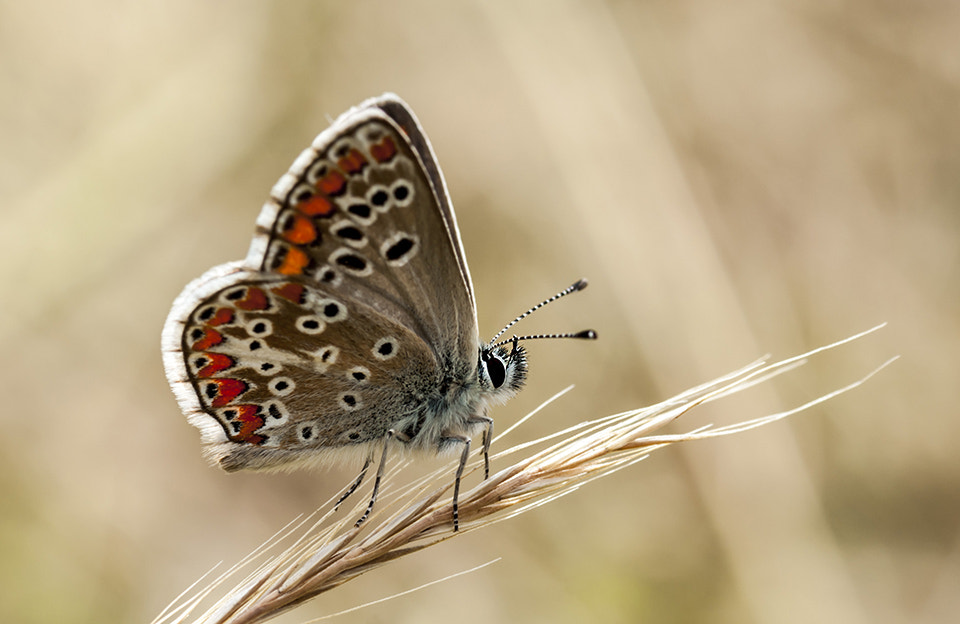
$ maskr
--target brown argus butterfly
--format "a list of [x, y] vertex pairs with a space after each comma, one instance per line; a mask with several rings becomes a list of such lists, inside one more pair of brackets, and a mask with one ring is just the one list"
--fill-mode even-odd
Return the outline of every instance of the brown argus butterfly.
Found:
[[596, 338], [592, 330], [571, 334], [526, 336], [495, 342], [511, 325], [543, 305], [586, 286], [582, 280], [520, 316], [486, 344], [479, 339], [473, 289], [452, 207], [434, 153], [411, 110], [395, 95], [387, 94], [347, 111], [315, 140], [274, 187], [256, 222], [256, 230], [246, 260], [216, 267], [188, 285], [174, 303], [163, 330], [162, 347], [166, 375], [182, 410], [201, 433], [206, 456], [226, 471], [289, 468], [305, 465], [325, 465], [352, 457], [365, 461], [360, 475], [339, 500], [356, 490], [377, 454], [380, 458], [371, 501], [358, 526], [372, 510], [389, 448], [398, 445], [432, 453], [459, 448], [461, 453], [454, 489], [453, 523], [458, 528], [457, 496], [472, 437], [481, 432], [486, 471], [493, 424], [487, 405], [508, 399], [523, 386], [527, 366], [520, 340], [557, 337]]

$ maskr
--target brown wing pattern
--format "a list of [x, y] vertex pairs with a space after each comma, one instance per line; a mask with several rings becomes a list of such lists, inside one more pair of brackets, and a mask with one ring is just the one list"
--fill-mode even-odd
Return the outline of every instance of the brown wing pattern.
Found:
[[256, 232], [245, 262], [218, 266], [188, 286], [174, 305], [164, 330], [164, 358], [168, 377], [184, 412], [202, 432], [207, 453], [225, 469], [285, 467], [306, 461], [324, 462], [327, 455], [351, 450], [365, 453], [390, 429], [422, 423], [425, 398], [475, 373], [478, 341], [473, 297], [455, 223], [440, 172], [412, 114], [397, 99], [385, 99], [407, 113], [403, 128], [374, 101], [344, 114], [303, 153], [276, 186], [257, 220]]

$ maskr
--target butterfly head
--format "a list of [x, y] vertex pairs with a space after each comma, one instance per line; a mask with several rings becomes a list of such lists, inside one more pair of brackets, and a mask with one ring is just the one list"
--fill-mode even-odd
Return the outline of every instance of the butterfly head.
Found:
[[494, 402], [501, 403], [511, 397], [522, 388], [526, 378], [527, 362], [524, 348], [519, 345], [519, 339], [515, 337], [509, 344], [484, 345], [480, 348], [478, 364], [478, 381], [480, 386]]

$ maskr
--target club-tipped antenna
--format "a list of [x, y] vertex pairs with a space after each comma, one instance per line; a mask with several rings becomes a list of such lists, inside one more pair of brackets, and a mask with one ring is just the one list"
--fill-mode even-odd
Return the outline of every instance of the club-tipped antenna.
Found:
[[491, 348], [526, 340], [541, 339], [557, 339], [566, 338], [594, 340], [598, 338], [596, 331], [590, 329], [577, 332], [566, 333], [541, 334], [521, 336], [515, 336], [509, 339], [500, 342], [491, 346]]
[[[539, 309], [569, 294], [580, 291], [586, 288], [588, 284], [587, 279], [580, 279], [572, 285], [538, 304], [525, 312], [506, 325], [503, 329], [494, 336], [490, 343], [492, 346], [507, 331], [517, 323]], [[539, 335], [516, 339], [519, 340], [541, 338], [581, 338], [596, 339], [596, 334], [591, 329], [573, 334]], [[500, 344], [515, 341], [511, 339]], [[593, 335], [585, 335], [589, 333]]]

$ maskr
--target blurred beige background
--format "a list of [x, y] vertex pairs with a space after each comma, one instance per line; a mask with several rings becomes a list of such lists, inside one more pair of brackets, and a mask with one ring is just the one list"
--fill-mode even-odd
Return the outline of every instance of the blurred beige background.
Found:
[[433, 142], [454, 198], [479, 300], [482, 334], [490, 335], [522, 309], [584, 275], [591, 288], [523, 323], [527, 332], [597, 328], [598, 343], [531, 343], [531, 381], [522, 395], [495, 413], [500, 431], [562, 387], [575, 382], [575, 391], [516, 432], [518, 442], [588, 419], [659, 401], [764, 355], [789, 356], [888, 321], [889, 327], [758, 390], [691, 415], [673, 431], [751, 418], [796, 405], [858, 378], [894, 354], [903, 358], [864, 387], [787, 421], [731, 438], [677, 447], [518, 519], [457, 539], [363, 577], [277, 621], [297, 622], [373, 600], [502, 556], [494, 566], [339, 619], [374, 622], [953, 622], [960, 618], [960, 383], [960, 139], [960, 2], [650, 2], [256, 2], [245, 0], [138, 2], [0, 1], [0, 353], [0, 427], [0, 621], [15, 623], [143, 622], [218, 561], [234, 563], [296, 515], [313, 510], [352, 476], [347, 472], [228, 476], [201, 462], [198, 434], [181, 416], [162, 375], [158, 334], [171, 302], [185, 284], [213, 265], [244, 257], [257, 213], [271, 185], [331, 118], [367, 97], [392, 89], [412, 104]]

